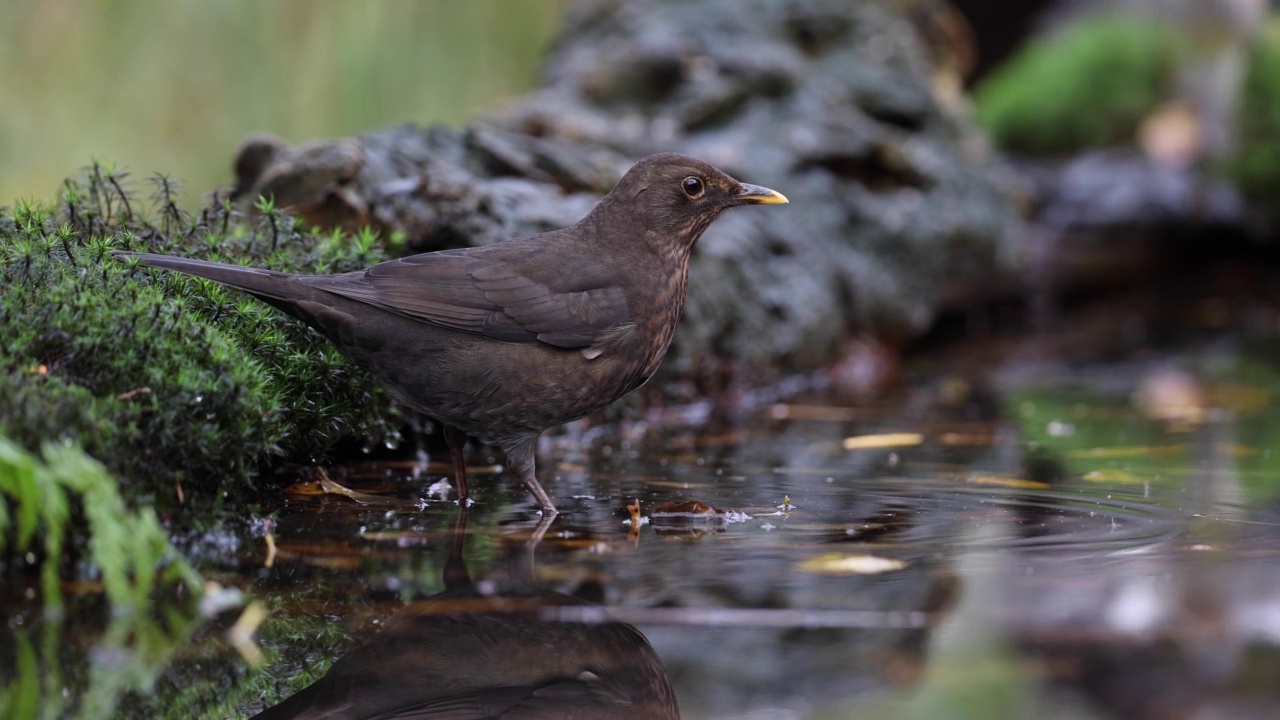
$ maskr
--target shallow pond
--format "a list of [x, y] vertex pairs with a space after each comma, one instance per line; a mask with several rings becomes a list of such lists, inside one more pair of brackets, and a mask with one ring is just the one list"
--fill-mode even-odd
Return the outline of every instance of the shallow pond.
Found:
[[417, 461], [348, 464], [329, 473], [359, 499], [297, 487], [264, 501], [253, 522], [189, 536], [184, 547], [229, 607], [202, 621], [173, 610], [157, 618], [112, 619], [89, 592], [61, 622], [16, 612], [4, 633], [21, 648], [12, 698], [43, 696], [49, 716], [227, 716], [252, 714], [316, 681], [269, 717], [312, 717], [303, 710], [347, 708], [331, 717], [550, 717], [574, 707], [585, 717], [662, 717], [707, 718], [1233, 718], [1274, 717], [1280, 704], [1280, 448], [1270, 450], [1280, 424], [1267, 369], [1244, 361], [1199, 359], [1178, 363], [1003, 370], [982, 381], [933, 376], [892, 397], [858, 403], [821, 390], [739, 397], [731, 408], [710, 405], [657, 411], [621, 427], [581, 428], [543, 442], [539, 474], [563, 512], [547, 523], [482, 453], [472, 453], [475, 505], [466, 511], [429, 494], [447, 466]]

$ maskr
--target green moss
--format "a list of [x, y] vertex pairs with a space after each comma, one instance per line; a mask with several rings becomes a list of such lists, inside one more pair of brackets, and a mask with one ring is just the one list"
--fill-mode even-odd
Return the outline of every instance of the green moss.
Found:
[[[0, 431], [31, 451], [50, 439], [75, 442], [121, 477], [130, 495], [170, 502], [180, 481], [186, 497], [209, 500], [248, 486], [247, 480], [271, 458], [314, 459], [339, 440], [394, 441], [398, 424], [373, 379], [348, 364], [318, 333], [239, 292], [177, 274], [126, 266], [109, 256], [112, 249], [144, 250], [302, 271], [335, 272], [355, 269], [385, 258], [369, 236], [353, 238], [307, 231], [273, 209], [254, 219], [241, 218], [220, 201], [195, 216], [186, 216], [173, 201], [174, 183], [161, 177], [149, 206], [128, 192], [128, 178], [95, 164], [84, 182], [69, 184], [58, 207], [23, 201], [0, 221], [0, 359]], [[142, 217], [143, 205], [153, 208], [154, 220]]]
[[977, 119], [991, 134], [997, 146], [1008, 151], [1039, 155], [1062, 155], [1093, 147], [1133, 143], [1139, 122], [1166, 98], [1177, 57], [1176, 34], [1171, 28], [1152, 21], [1113, 15], [1099, 15], [1085, 18], [1057, 34], [1031, 42], [1007, 64], [974, 90]]
[[1280, 196], [1280, 20], [1272, 20], [1251, 51], [1245, 80], [1237, 113], [1237, 153], [1227, 166], [1228, 173], [1242, 191], [1258, 206], [1275, 214], [1276, 203]]

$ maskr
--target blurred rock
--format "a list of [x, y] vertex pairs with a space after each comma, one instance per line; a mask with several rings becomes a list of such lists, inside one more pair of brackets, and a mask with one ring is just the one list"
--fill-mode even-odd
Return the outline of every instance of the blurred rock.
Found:
[[489, 119], [462, 129], [398, 127], [350, 139], [285, 148], [254, 139], [237, 162], [239, 194], [245, 204], [267, 189], [311, 222], [348, 227], [370, 224], [382, 232], [403, 232], [414, 251], [481, 244], [570, 224], [580, 218], [636, 158], [670, 149], [702, 157], [743, 180], [779, 188], [793, 200], [787, 211], [727, 216], [709, 230], [695, 255], [686, 319], [667, 369], [704, 376], [728, 359], [747, 376], [814, 369], [837, 362], [854, 333], [872, 332], [885, 339], [914, 335], [927, 328], [944, 298], [962, 303], [1015, 259], [1016, 213], [998, 183], [985, 147], [957, 100], [959, 82], [930, 62], [929, 40], [910, 19], [944, 7], [938, 0], [921, 0], [906, 8], [871, 0], [700, 0], [590, 0], [576, 4], [546, 62], [544, 86]]
[[1063, 231], [1084, 230], [1109, 231], [1118, 235], [1139, 228], [1177, 227], [1186, 232], [1224, 226], [1239, 228], [1247, 222], [1243, 199], [1230, 183], [1193, 168], [1171, 166], [1135, 152], [1114, 150], [1084, 153], [1066, 163], [1020, 163], [1017, 168], [1029, 183], [1037, 202], [1036, 222]]

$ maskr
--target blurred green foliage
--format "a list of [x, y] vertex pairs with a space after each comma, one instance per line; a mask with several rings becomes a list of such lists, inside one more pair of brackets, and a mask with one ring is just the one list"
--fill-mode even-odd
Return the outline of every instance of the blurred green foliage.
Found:
[[107, 596], [117, 612], [143, 613], [149, 606], [159, 566], [164, 565], [163, 587], [184, 583], [193, 594], [201, 591], [201, 579], [173, 549], [152, 508], [127, 511], [114, 480], [103, 467], [76, 448], [46, 443], [39, 458], [0, 435], [0, 557], [30, 554], [41, 558], [42, 590], [46, 607], [61, 607], [60, 571], [69, 536], [87, 534], [72, 527], [73, 520], [82, 518], [89, 528], [88, 558], [95, 574], [100, 575]]
[[1237, 146], [1240, 150], [1228, 165], [1228, 172], [1243, 192], [1259, 206], [1274, 216], [1280, 214], [1276, 209], [1280, 196], [1280, 20], [1272, 19], [1251, 49], [1248, 68], [1237, 114], [1238, 132]]
[[[151, 206], [129, 191], [129, 177], [96, 166], [82, 184], [68, 183], [58, 207], [22, 202], [7, 216], [0, 216], [0, 375], [0, 431], [31, 451], [48, 441], [75, 442], [123, 478], [131, 498], [150, 496], [162, 507], [172, 507], [176, 483], [182, 482], [187, 499], [219, 502], [223, 491], [246, 491], [254, 471], [273, 455], [309, 460], [339, 440], [362, 437], [372, 442], [395, 442], [399, 424], [373, 379], [349, 364], [326, 340], [300, 323], [243, 294], [209, 282], [121, 263], [109, 256], [112, 249], [145, 250], [291, 270], [334, 272], [358, 269], [387, 257], [368, 232], [355, 237], [304, 230], [274, 208], [247, 220], [220, 202], [190, 217], [173, 202], [170, 182], [161, 179]], [[153, 206], [153, 219], [142, 213]]]
[[[147, 687], [183, 644], [183, 638], [199, 623], [189, 601], [202, 593], [202, 580], [172, 546], [153, 509], [126, 510], [115, 481], [102, 466], [72, 446], [45, 444], [40, 456], [32, 455], [0, 435], [0, 561], [0, 568], [21, 573], [23, 555], [40, 560], [44, 612], [31, 627], [21, 617], [6, 629], [13, 636], [0, 646], [0, 716], [8, 718], [108, 718], [122, 693]], [[90, 647], [82, 636], [67, 637], [72, 626], [65, 617], [61, 585], [74, 565], [77, 575], [100, 578], [110, 612], [105, 632]], [[85, 652], [100, 661], [75, 666], [86, 671], [63, 674], [67, 652]], [[165, 598], [184, 597], [177, 605]]]
[[1170, 27], [1148, 20], [1104, 14], [1087, 17], [1050, 36], [1034, 40], [973, 91], [977, 119], [991, 134], [997, 146], [1008, 151], [1037, 155], [1062, 155], [1094, 147], [1133, 143], [1141, 120], [1167, 98], [1177, 58], [1176, 34]]
[[0, 5], [0, 148], [0, 206], [21, 195], [50, 196], [62, 180], [92, 157], [108, 158], [141, 173], [163, 172], [186, 179], [197, 194], [230, 182], [231, 162], [239, 142], [254, 131], [267, 131], [293, 142], [320, 136], [346, 135], [397, 122], [462, 122], [480, 108], [528, 88], [535, 79], [540, 56], [559, 23], [565, 0], [488, 0], [356, 3], [339, 0], [258, 0], [106, 2], [95, 0], [8, 0]]
[[[88, 636], [77, 625], [46, 616], [27, 626], [14, 628], [12, 640], [0, 649], [0, 656], [5, 662], [4, 684], [0, 685], [0, 717], [27, 720], [51, 720], [58, 719], [95, 720], [122, 716], [116, 710], [122, 698], [138, 692], [149, 692], [158, 676], [185, 647], [193, 631], [202, 625], [202, 620], [192, 612], [167, 606], [144, 612], [112, 615], [105, 630]], [[71, 656], [87, 656], [90, 661], [69, 662]]]

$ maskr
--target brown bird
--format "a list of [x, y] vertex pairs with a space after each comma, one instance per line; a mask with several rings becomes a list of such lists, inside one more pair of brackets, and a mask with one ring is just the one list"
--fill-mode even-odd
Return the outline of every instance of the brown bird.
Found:
[[116, 251], [116, 258], [206, 278], [243, 290], [315, 327], [357, 364], [372, 371], [400, 401], [442, 425], [463, 502], [468, 495], [462, 451], [468, 436], [505, 450], [508, 465], [547, 514], [555, 513], [554, 504], [535, 476], [534, 441], [542, 430], [584, 417], [643, 385], [658, 367], [668, 349], [685, 302], [690, 250], [721, 211], [739, 205], [787, 203], [785, 196], [767, 188], [740, 183], [709, 164], [678, 154], [657, 154], [637, 162], [587, 216], [571, 227], [485, 246], [418, 254], [351, 273], [319, 276], [292, 274], [169, 256]]

